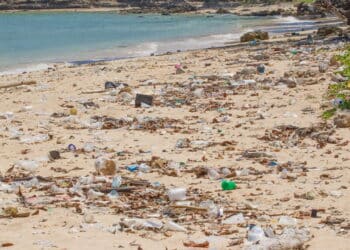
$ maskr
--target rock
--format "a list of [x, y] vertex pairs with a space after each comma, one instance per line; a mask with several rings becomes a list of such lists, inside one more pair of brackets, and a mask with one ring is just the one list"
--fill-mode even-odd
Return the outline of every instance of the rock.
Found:
[[[170, 0], [172, 1], [167, 1], [163, 2], [156, 7], [163, 9], [164, 9], [169, 13], [178, 13], [185, 12], [196, 11], [197, 9], [197, 8], [186, 1], [184, 0]], [[145, 2], [143, 1], [142, 1], [140, 2]], [[153, 1], [152, 2], [153, 4]]]
[[268, 32], [260, 31], [253, 31], [255, 32], [251, 32], [245, 33], [242, 37], [241, 35], [240, 41], [243, 42], [247, 42], [255, 40], [267, 40], [269, 39], [269, 35]]
[[135, 100], [135, 107], [141, 107], [142, 105], [142, 103], [149, 105], [147, 106], [152, 106], [153, 104], [153, 96], [149, 95], [139, 94], [137, 94]]
[[51, 151], [49, 153], [49, 158], [52, 160], [60, 159], [61, 157], [60, 156], [60, 152], [55, 150]]
[[346, 10], [348, 11], [344, 11], [344, 14], [348, 21], [347, 24], [350, 25], [350, 10]]
[[231, 12], [223, 8], [219, 8], [216, 12], [216, 14], [230, 14]]
[[252, 16], [274, 16], [281, 15], [284, 11], [283, 9], [279, 9], [277, 10], [265, 10], [254, 12], [251, 13]]
[[335, 124], [337, 128], [350, 128], [350, 112], [345, 112], [338, 115], [338, 116], [334, 118], [334, 124]]
[[294, 77], [292, 78], [281, 78], [279, 82], [283, 84], [287, 85], [288, 88], [295, 88], [297, 86], [297, 82], [295, 78]]
[[343, 34], [343, 30], [340, 28], [336, 26], [323, 26], [325, 27], [320, 27], [317, 32], [317, 35], [320, 37], [326, 37], [330, 35], [341, 35]]
[[297, 5], [297, 15], [299, 16], [311, 15], [313, 16], [318, 15], [325, 16], [324, 11], [320, 10], [320, 9], [315, 7], [314, 5], [301, 2], [301, 3]]
[[321, 0], [316, 0], [315, 5], [322, 6], [324, 7], [322, 8], [330, 8], [326, 5], [329, 3], [336, 7], [338, 11], [344, 15], [347, 19], [348, 21], [348, 25], [350, 25], [350, 1], [346, 0], [331, 0], [327, 1]]

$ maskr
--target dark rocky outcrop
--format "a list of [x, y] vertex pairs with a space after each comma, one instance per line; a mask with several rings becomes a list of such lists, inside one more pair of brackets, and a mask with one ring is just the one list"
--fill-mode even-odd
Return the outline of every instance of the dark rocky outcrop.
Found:
[[277, 10], [265, 10], [256, 12], [252, 12], [251, 15], [256, 16], [271, 16], [280, 15], [284, 13], [284, 10], [283, 9], [279, 9]]
[[301, 3], [297, 5], [297, 16], [315, 16], [313, 17], [324, 16], [325, 14], [325, 12], [323, 10], [312, 4], [309, 4], [301, 2]]
[[[86, 0], [3, 0], [0, 4], [0, 9], [4, 10], [11, 9], [29, 10], [32, 9], [54, 9], [75, 8], [87, 8], [91, 6], [92, 6], [94, 1]], [[117, 1], [114, 1], [115, 5], [116, 7], [117, 5]]]
[[241, 35], [240, 41], [243, 42], [247, 42], [255, 40], [267, 40], [269, 39], [269, 35], [268, 32], [258, 31], [253, 31], [255, 32], [251, 32], [245, 33], [242, 37]]
[[347, 22], [349, 26], [350, 24], [350, 1], [348, 0], [316, 0], [315, 4], [314, 5], [319, 8], [323, 9], [323, 11], [328, 12], [335, 14], [340, 17], [344, 17], [345, 21], [347, 18]]
[[323, 26], [325, 27], [320, 27], [317, 32], [317, 35], [320, 37], [324, 37], [322, 38], [332, 35], [341, 35], [343, 34], [343, 30], [340, 28], [336, 26]]
[[79, 8], [90, 8], [94, 7], [98, 8], [100, 7], [109, 8], [118, 7], [122, 8], [129, 7], [135, 7], [142, 8], [143, 12], [151, 11], [155, 11], [162, 12], [159, 10], [166, 11], [173, 13], [176, 12], [184, 12], [193, 11], [197, 9], [185, 0], [0, 0], [0, 10], [5, 10], [16, 9], [20, 10], [43, 9], [56, 9]]
[[216, 12], [218, 14], [227, 14], [232, 13], [228, 10], [223, 8], [219, 8]]

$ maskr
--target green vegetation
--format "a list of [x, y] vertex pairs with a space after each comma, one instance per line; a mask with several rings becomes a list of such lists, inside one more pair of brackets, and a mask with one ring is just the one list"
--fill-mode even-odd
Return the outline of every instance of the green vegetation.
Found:
[[350, 110], [350, 46], [347, 46], [343, 54], [338, 56], [337, 59], [343, 66], [343, 71], [337, 72], [348, 79], [347, 81], [339, 83], [329, 85], [327, 93], [327, 99], [334, 99], [334, 104], [336, 107], [325, 111], [322, 115], [322, 119], [328, 119], [332, 117], [336, 113], [337, 109], [345, 110]]
[[326, 120], [332, 117], [336, 112], [336, 108], [332, 108], [334, 109], [330, 109], [323, 112], [322, 117], [322, 118]]
[[344, 54], [339, 56], [338, 55], [338, 59], [344, 66], [344, 70], [340, 72], [342, 75], [349, 78], [350, 76], [350, 44], [346, 49]]

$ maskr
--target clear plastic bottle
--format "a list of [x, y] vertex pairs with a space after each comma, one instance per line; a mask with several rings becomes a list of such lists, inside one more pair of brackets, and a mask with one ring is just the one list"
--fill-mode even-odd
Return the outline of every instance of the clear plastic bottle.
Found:
[[39, 166], [39, 163], [37, 161], [27, 160], [20, 160], [15, 163], [15, 166], [23, 170], [31, 172], [35, 172]]
[[150, 166], [146, 165], [148, 164], [143, 163], [139, 165], [139, 170], [144, 173], [149, 173], [151, 170]]
[[264, 230], [259, 226], [253, 225], [252, 224], [249, 228], [248, 235], [248, 241], [252, 242], [256, 242], [265, 238]]
[[168, 196], [170, 201], [186, 200], [186, 188], [173, 188], [168, 191]]
[[117, 188], [121, 186], [122, 182], [122, 177], [120, 176], [115, 176], [112, 181], [112, 188]]
[[216, 180], [220, 178], [220, 174], [214, 169], [208, 169], [208, 175], [209, 179], [214, 180]]
[[88, 143], [90, 142], [86, 143], [85, 143], [83, 148], [84, 150], [84, 152], [93, 152], [95, 148], [94, 144], [92, 143]]
[[90, 189], [87, 193], [87, 195], [88, 199], [92, 200], [97, 199], [105, 195], [104, 194], [104, 193], [99, 192], [95, 191], [92, 189]]
[[165, 223], [164, 228], [167, 230], [172, 231], [185, 232], [187, 231], [186, 228], [185, 228], [182, 226], [172, 221], [169, 221]]
[[40, 135], [30, 136], [25, 136], [20, 138], [20, 142], [22, 143], [29, 144], [39, 143], [41, 142], [48, 141], [50, 138], [48, 134], [38, 134]]

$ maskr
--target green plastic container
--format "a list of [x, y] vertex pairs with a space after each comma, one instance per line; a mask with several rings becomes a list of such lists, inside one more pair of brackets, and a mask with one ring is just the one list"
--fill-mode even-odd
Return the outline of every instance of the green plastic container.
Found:
[[223, 190], [233, 190], [237, 188], [237, 186], [235, 182], [234, 181], [224, 180], [221, 182], [221, 186]]

